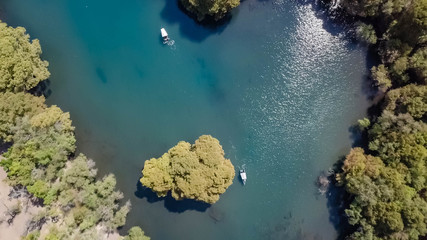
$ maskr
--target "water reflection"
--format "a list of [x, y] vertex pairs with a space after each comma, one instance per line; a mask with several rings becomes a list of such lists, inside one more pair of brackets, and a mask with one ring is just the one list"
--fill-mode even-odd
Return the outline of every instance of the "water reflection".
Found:
[[170, 212], [178, 213], [182, 213], [188, 210], [193, 210], [201, 212], [205, 212], [211, 205], [200, 201], [196, 201], [191, 199], [176, 200], [172, 197], [170, 193], [165, 197], [159, 197], [150, 189], [145, 187], [138, 181], [136, 185], [137, 189], [135, 193], [134, 192], [135, 196], [141, 199], [146, 198], [149, 203], [152, 203], [160, 201], [164, 201], [164, 205], [166, 209]]
[[[315, 238], [319, 233], [325, 240], [334, 239], [336, 234], [329, 218], [326, 199], [315, 199], [313, 183], [320, 169], [327, 169], [341, 150], [347, 151], [350, 145], [347, 127], [362, 116], [366, 105], [360, 92], [361, 74], [365, 68], [365, 55], [344, 39], [319, 17], [310, 6], [282, 0], [273, 1], [247, 0], [239, 7], [238, 17], [233, 17], [232, 23], [215, 30], [200, 26], [178, 9], [175, 0], [151, 1], [130, 0], [119, 4], [113, 0], [92, 0], [87, 10], [80, 1], [13, 0], [0, 3], [13, 9], [15, 25], [31, 26], [31, 35], [41, 39], [45, 58], [51, 61], [52, 82], [54, 90], [51, 102], [70, 112], [76, 126], [79, 148], [97, 161], [102, 173], [112, 172], [116, 173], [118, 186], [132, 202], [133, 207], [127, 219], [127, 226], [140, 225], [154, 239], [278, 239]], [[172, 197], [158, 198], [151, 190], [135, 185], [143, 162], [151, 156], [159, 156], [180, 140], [192, 139], [200, 133], [209, 133], [219, 137], [227, 150], [227, 143], [232, 141], [236, 154], [226, 151], [234, 163], [247, 165], [250, 182], [244, 187], [236, 181], [213, 207], [194, 202], [176, 201]], [[178, 46], [175, 52], [158, 42], [158, 26], [169, 25]], [[96, 66], [104, 72], [106, 85], [96, 72]], [[293, 218], [283, 219], [290, 209]], [[69, 93], [80, 93], [78, 98], [71, 98]]]

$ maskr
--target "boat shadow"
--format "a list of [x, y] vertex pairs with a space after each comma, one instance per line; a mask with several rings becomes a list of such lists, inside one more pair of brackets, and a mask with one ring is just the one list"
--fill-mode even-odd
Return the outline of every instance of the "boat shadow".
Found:
[[176, 200], [172, 197], [170, 193], [165, 197], [159, 197], [150, 189], [145, 187], [138, 181], [136, 185], [137, 190], [134, 192], [135, 196], [141, 199], [146, 198], [149, 203], [159, 202], [160, 201], [164, 201], [164, 205], [166, 209], [170, 212], [176, 213], [180, 213], [184, 212], [188, 210], [193, 210], [201, 212], [204, 212], [212, 205], [210, 204], [199, 201], [193, 200], [192, 199]]
[[194, 42], [202, 42], [208, 37], [214, 34], [221, 34], [229, 23], [231, 19], [231, 15], [230, 14], [225, 17], [221, 20], [217, 22], [209, 19], [201, 23], [197, 22], [194, 18], [179, 2], [179, 0], [165, 0], [165, 6], [161, 12], [161, 16], [163, 20], [170, 24], [178, 24], [181, 35]]

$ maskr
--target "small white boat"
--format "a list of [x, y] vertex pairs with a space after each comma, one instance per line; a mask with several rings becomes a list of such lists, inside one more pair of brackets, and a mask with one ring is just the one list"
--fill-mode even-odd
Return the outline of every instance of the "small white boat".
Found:
[[163, 41], [164, 45], [165, 44], [170, 40], [168, 36], [168, 34], [165, 29], [166, 28], [161, 28], [160, 30]]
[[245, 169], [242, 169], [238, 172], [240, 172], [240, 177], [243, 183], [243, 185], [245, 185], [247, 178], [246, 172]]

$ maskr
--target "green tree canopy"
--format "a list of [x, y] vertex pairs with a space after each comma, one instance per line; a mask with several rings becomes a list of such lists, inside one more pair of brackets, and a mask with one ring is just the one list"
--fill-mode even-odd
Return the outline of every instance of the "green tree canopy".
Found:
[[96, 172], [97, 174], [97, 169], [94, 168], [95, 164], [92, 160], [87, 159], [85, 155], [81, 154], [71, 162], [70, 161], [70, 165], [63, 175], [62, 182], [67, 185], [68, 188], [72, 188], [81, 189], [88, 185], [95, 180]]
[[411, 239], [415, 240], [427, 233], [427, 202], [417, 194], [416, 190], [406, 184], [405, 177], [394, 168], [385, 165], [380, 158], [365, 154], [361, 148], [355, 148], [350, 151], [344, 162], [341, 173], [337, 175], [339, 183], [343, 184], [348, 192], [354, 196], [349, 208], [345, 212], [349, 220], [350, 224], [358, 226], [358, 230], [349, 237], [349, 239]]
[[25, 29], [21, 27], [13, 28], [0, 21], [0, 92], [11, 91], [13, 92], [26, 91], [36, 86], [39, 82], [48, 78], [50, 74], [47, 68], [49, 63], [40, 59], [40, 55], [42, 52], [39, 42], [36, 38], [30, 42], [30, 38]]
[[372, 78], [374, 81], [379, 90], [383, 91], [381, 92], [385, 92], [393, 85], [389, 76], [388, 69], [383, 65], [385, 64], [380, 64], [378, 67], [374, 66], [373, 68], [372, 66], [371, 72]]
[[53, 106], [46, 109], [30, 118], [26, 116], [18, 120], [16, 126], [12, 128], [14, 133], [13, 140], [14, 144], [4, 155], [5, 159], [0, 162], [0, 165], [4, 167], [12, 184], [16, 185], [20, 184], [25, 186], [32, 185], [37, 179], [51, 181], [62, 175], [60, 170], [64, 167], [69, 155], [75, 150], [75, 139], [73, 131], [75, 129], [71, 125], [71, 121], [68, 113], [63, 113], [57, 106]]
[[27, 93], [22, 92], [16, 93], [7, 92], [5, 93], [0, 93], [0, 139], [6, 142], [10, 142], [13, 136], [12, 129], [16, 124], [18, 119], [22, 118], [25, 115], [31, 117], [43, 111], [46, 107], [44, 103], [45, 100], [44, 97], [37, 97]]
[[[360, 148], [353, 149], [345, 160], [342, 170], [337, 176], [338, 181], [352, 197], [350, 206], [345, 212], [348, 218], [349, 223], [356, 226], [356, 231], [345, 239], [355, 240], [414, 240], [425, 239], [427, 232], [427, 127], [426, 122], [427, 100], [427, 86], [414, 84], [427, 84], [427, 0], [341, 0], [339, 5], [349, 14], [366, 23], [365, 25], [358, 25], [357, 31], [362, 40], [374, 42], [373, 33], [378, 37], [374, 51], [378, 52], [381, 64], [371, 69], [372, 78], [380, 91], [387, 92], [380, 114], [371, 118], [373, 123], [368, 126], [369, 148], [374, 156], [368, 155]], [[399, 88], [388, 91], [392, 87]]]
[[421, 82], [425, 84], [427, 83], [425, 79], [427, 78], [427, 47], [423, 47], [425, 48], [421, 48], [417, 51], [414, 54], [410, 59], [411, 67], [415, 69], [415, 73], [416, 73], [418, 78], [420, 79], [424, 79], [425, 80]]
[[377, 38], [375, 30], [373, 26], [369, 24], [361, 23], [363, 22], [359, 22], [355, 25], [357, 25], [356, 29], [356, 33], [359, 38], [359, 39], [368, 44], [376, 44], [377, 40]]
[[369, 127], [370, 125], [371, 124], [369, 119], [367, 118], [362, 118], [364, 119], [359, 119], [358, 122], [358, 126], [360, 130], [363, 130]]
[[[130, 201], [120, 207], [119, 203], [123, 196], [121, 192], [115, 190], [117, 180], [111, 174], [97, 181], [94, 162], [81, 154], [73, 161], [69, 161], [75, 150], [74, 128], [69, 115], [56, 106], [47, 107], [44, 102], [44, 98], [31, 95], [26, 92], [48, 77], [47, 62], [40, 60], [41, 49], [37, 39], [30, 42], [24, 28], [11, 28], [0, 22], [0, 141], [10, 141], [12, 145], [5, 154], [0, 164], [7, 171], [8, 180], [11, 185], [19, 185], [19, 191], [26, 190], [36, 198], [42, 200], [46, 207], [36, 215], [27, 226], [30, 232], [25, 239], [103, 239], [105, 231], [109, 233], [124, 225], [126, 216], [130, 209]], [[137, 229], [132, 231], [133, 239], [139, 239], [140, 233]], [[48, 222], [49, 226], [40, 233], [41, 226]]]
[[417, 85], [411, 84], [404, 87], [389, 91], [386, 96], [384, 109], [388, 111], [394, 112], [394, 114], [405, 113], [409, 113], [413, 118], [420, 119], [424, 116], [427, 111], [427, 86], [423, 85]]
[[150, 238], [144, 235], [144, 233], [140, 227], [133, 227], [128, 231], [128, 235], [124, 237], [124, 240], [150, 240]]
[[182, 5], [190, 12], [196, 15], [198, 21], [202, 21], [208, 16], [213, 17], [216, 21], [222, 18], [232, 9], [236, 7], [240, 4], [240, 0], [181, 0]]
[[427, 126], [424, 122], [416, 121], [408, 114], [393, 115], [390, 111], [384, 111], [372, 128], [369, 132], [370, 141], [369, 148], [377, 153], [379, 157], [390, 166], [397, 169], [402, 173], [406, 175], [408, 183], [418, 191], [426, 188], [427, 170]]
[[159, 196], [164, 196], [170, 191], [175, 199], [180, 200], [186, 198], [207, 202], [212, 204], [219, 200], [219, 196], [231, 185], [235, 174], [234, 168], [230, 160], [224, 158], [224, 152], [218, 140], [208, 135], [203, 135], [192, 145], [187, 142], [181, 141], [161, 157], [157, 159], [153, 158], [145, 162], [143, 173], [141, 180], [142, 185], [152, 189]]

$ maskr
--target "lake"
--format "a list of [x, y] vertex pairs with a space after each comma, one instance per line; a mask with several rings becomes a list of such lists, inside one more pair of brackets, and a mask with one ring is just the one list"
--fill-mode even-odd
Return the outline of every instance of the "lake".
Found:
[[[319, 239], [330, 240], [337, 236], [325, 196], [319, 195], [315, 182], [321, 172], [328, 169], [350, 150], [353, 140], [349, 127], [365, 116], [369, 103], [366, 93], [369, 60], [365, 49], [348, 40], [345, 28], [330, 21], [309, 3], [279, 0], [245, 0], [232, 13], [232, 19], [217, 27], [199, 25], [179, 10], [175, 0], [61, 0], [1, 0], [0, 5], [0, 18], [13, 26], [25, 26], [32, 37], [40, 39], [43, 51], [43, 58], [49, 61], [51, 73], [48, 102], [70, 112], [76, 131], [79, 151], [94, 159], [101, 174], [114, 173], [117, 178], [118, 187], [133, 204], [126, 226], [121, 230], [124, 234], [132, 225], [140, 225], [152, 239]], [[158, 199], [149, 191], [137, 185], [145, 159], [160, 156], [179, 141], [184, 140], [193, 143], [201, 134], [210, 134], [220, 140], [226, 154], [236, 168], [245, 164], [248, 176], [247, 185], [243, 186], [237, 177], [219, 201], [210, 207], [191, 201], [177, 202], [170, 198]], [[160, 36], [160, 27], [165, 27], [175, 44], [163, 45]]]

